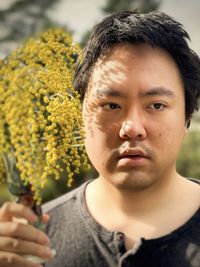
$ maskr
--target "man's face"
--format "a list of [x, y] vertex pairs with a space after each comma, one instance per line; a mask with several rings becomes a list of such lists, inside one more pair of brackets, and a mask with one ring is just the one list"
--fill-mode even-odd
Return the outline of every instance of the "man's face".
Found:
[[110, 182], [115, 186], [133, 190], [141, 190], [175, 176], [175, 164], [177, 156], [181, 143], [186, 131], [185, 124], [185, 110], [183, 85], [178, 68], [170, 55], [164, 50], [157, 48], [153, 48], [145, 44], [139, 44], [135, 45], [127, 44], [122, 45], [117, 45], [106, 55], [99, 59], [95, 66], [90, 79], [83, 105], [83, 114], [86, 136], [85, 143], [88, 154], [91, 161], [99, 173], [100, 177]]

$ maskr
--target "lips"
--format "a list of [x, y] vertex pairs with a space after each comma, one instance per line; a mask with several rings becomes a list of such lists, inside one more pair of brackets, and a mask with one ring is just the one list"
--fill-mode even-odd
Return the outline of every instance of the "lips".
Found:
[[148, 158], [148, 156], [146, 152], [140, 149], [127, 149], [123, 151], [122, 151], [119, 156], [118, 158], [120, 159], [125, 158], [138, 158], [136, 157]]
[[121, 152], [118, 157], [118, 166], [123, 167], [129, 166], [130, 167], [140, 167], [146, 165], [149, 159], [150, 159], [147, 153], [141, 149], [133, 148], [134, 149], [129, 148], [131, 149], [127, 149]]

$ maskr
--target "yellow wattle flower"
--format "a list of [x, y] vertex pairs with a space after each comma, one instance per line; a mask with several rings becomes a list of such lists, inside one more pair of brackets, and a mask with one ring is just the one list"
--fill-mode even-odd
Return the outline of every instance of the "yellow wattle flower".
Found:
[[73, 41], [69, 34], [60, 29], [49, 30], [41, 35], [39, 39], [30, 39], [23, 46], [12, 53], [4, 60], [0, 62], [0, 91], [1, 95], [0, 104], [0, 180], [5, 174], [5, 161], [13, 161], [20, 175], [20, 179], [26, 184], [30, 184], [38, 205], [41, 201], [40, 192], [45, 186], [49, 176], [59, 179], [65, 165], [68, 178], [68, 185], [71, 185], [73, 178], [73, 174], [79, 171], [82, 161], [87, 165], [86, 155], [83, 146], [83, 141], [84, 137], [80, 98], [76, 91], [74, 90], [72, 82], [76, 58], [81, 54], [81, 50]]

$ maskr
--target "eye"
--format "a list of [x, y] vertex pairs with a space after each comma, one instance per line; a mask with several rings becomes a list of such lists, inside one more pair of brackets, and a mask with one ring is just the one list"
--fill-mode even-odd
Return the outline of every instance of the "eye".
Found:
[[167, 107], [166, 106], [166, 105], [162, 103], [154, 103], [150, 105], [150, 108], [156, 110], [162, 110]]
[[108, 103], [101, 105], [104, 110], [109, 110], [107, 111], [119, 109], [121, 108], [119, 104], [113, 103]]

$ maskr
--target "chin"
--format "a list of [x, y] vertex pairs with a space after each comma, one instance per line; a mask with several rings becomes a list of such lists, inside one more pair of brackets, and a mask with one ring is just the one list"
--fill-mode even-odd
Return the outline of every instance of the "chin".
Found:
[[151, 187], [155, 182], [151, 177], [149, 177], [142, 175], [135, 175], [130, 177], [129, 175], [125, 176], [122, 176], [122, 175], [118, 178], [114, 177], [111, 181], [111, 182], [114, 186], [120, 190], [133, 191], [142, 191], [147, 189]]

